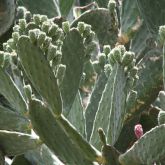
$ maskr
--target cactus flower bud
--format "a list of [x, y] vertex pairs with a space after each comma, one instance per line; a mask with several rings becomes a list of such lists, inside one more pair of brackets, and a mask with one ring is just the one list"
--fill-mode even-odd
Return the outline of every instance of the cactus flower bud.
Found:
[[48, 37], [46, 37], [44, 43], [43, 42], [43, 47], [45, 50], [48, 49], [48, 48], [52, 41], [52, 38]]
[[106, 55], [104, 53], [100, 53], [102, 54], [99, 54], [99, 62], [100, 66], [104, 67], [104, 66], [106, 62]]
[[41, 23], [42, 23], [48, 20], [48, 17], [45, 15], [41, 15]]
[[48, 34], [49, 28], [50, 28], [50, 24], [48, 22], [44, 22], [41, 27], [41, 30], [46, 33]]
[[13, 32], [12, 35], [12, 37], [15, 43], [17, 43], [19, 39], [20, 36], [18, 32]]
[[165, 42], [165, 24], [164, 26], [160, 26], [159, 29], [159, 31], [160, 39], [162, 43]]
[[38, 36], [40, 32], [40, 30], [39, 29], [35, 29], [33, 30], [29, 30], [29, 37], [31, 42], [34, 43], [37, 41]]
[[114, 59], [114, 55], [112, 51], [108, 54], [109, 63], [113, 66], [115, 64], [116, 60]]
[[29, 22], [26, 26], [26, 33], [30, 32], [29, 31], [29, 30], [38, 29], [38, 26], [33, 22]]
[[7, 46], [8, 44], [7, 43], [3, 43], [3, 50], [6, 51], [7, 50]]
[[138, 140], [142, 135], [143, 137], [143, 129], [141, 124], [137, 124], [136, 126], [135, 124], [134, 131], [134, 132]]
[[11, 58], [11, 54], [7, 52], [4, 52], [4, 57], [3, 68], [8, 68], [10, 64]]
[[70, 29], [70, 26], [68, 21], [62, 23], [62, 28], [65, 33], [68, 33]]
[[3, 44], [3, 47], [4, 51], [11, 53], [13, 50], [12, 49], [8, 44], [8, 42], [5, 47], [5, 49]]
[[[84, 44], [87, 45], [89, 44], [94, 40], [95, 34], [92, 30], [90, 33], [86, 38]], [[95, 45], [96, 45], [96, 44], [95, 43]]]
[[112, 68], [110, 64], [105, 64], [104, 69], [106, 77], [108, 78], [112, 70]]
[[56, 33], [55, 32], [56, 39], [64, 39], [63, 32], [64, 31], [60, 28], [57, 28]]
[[7, 43], [11, 49], [16, 49], [16, 45], [13, 39], [12, 38], [8, 40]]
[[117, 48], [119, 48], [121, 53], [121, 56], [123, 56], [126, 51], [126, 49], [124, 45], [118, 45]]
[[44, 32], [40, 32], [38, 36], [37, 41], [38, 46], [41, 46], [44, 42], [46, 37], [46, 33]]
[[111, 14], [112, 13], [113, 13], [115, 9], [116, 5], [116, 4], [115, 0], [109, 0], [108, 7], [108, 8]]
[[86, 77], [86, 73], [84, 72], [83, 71], [80, 82], [80, 86], [82, 86], [84, 84]]
[[107, 141], [106, 143], [106, 138], [105, 133], [102, 128], [99, 128], [98, 131], [100, 139], [103, 145], [106, 145]]
[[31, 21], [32, 15], [30, 12], [31, 11], [26, 11], [25, 14], [25, 18], [26, 22], [30, 23], [29, 22]]
[[165, 111], [165, 91], [160, 91], [158, 97], [160, 101], [160, 103], [161, 109]]
[[137, 75], [138, 72], [138, 68], [137, 67], [133, 67], [130, 71], [130, 76], [134, 77], [133, 78]]
[[117, 48], [114, 48], [113, 51], [114, 56], [113, 54], [115, 61], [116, 59], [116, 62], [120, 63], [121, 61], [121, 53], [119, 49]]
[[52, 62], [52, 65], [53, 69], [56, 68], [57, 65], [60, 64], [62, 56], [62, 53], [61, 52], [57, 50], [56, 53], [56, 54]]
[[25, 12], [28, 10], [26, 8], [21, 6], [22, 7], [18, 7], [17, 10], [17, 18], [22, 19], [20, 18], [24, 18], [25, 14]]
[[34, 14], [33, 17], [33, 19], [36, 25], [40, 25], [41, 19], [39, 14]]
[[26, 20], [24, 19], [19, 19], [19, 24], [21, 32], [24, 32], [26, 27]]
[[83, 35], [83, 33], [85, 29], [85, 23], [83, 22], [78, 22], [78, 26], [77, 27], [81, 35], [82, 33]]
[[165, 100], [165, 91], [160, 91], [159, 94], [159, 96], [158, 96], [161, 102]]
[[60, 64], [58, 68], [56, 76], [58, 80], [58, 81], [59, 86], [62, 82], [65, 75], [66, 67], [66, 65]]
[[56, 46], [52, 44], [51, 43], [48, 49], [48, 52], [47, 57], [48, 61], [50, 61], [55, 57], [57, 49], [57, 46]]
[[49, 28], [48, 34], [50, 35], [48, 36], [53, 36], [51, 37], [55, 36], [56, 32], [58, 28], [58, 25], [54, 24]]
[[89, 36], [91, 32], [91, 25], [86, 24], [85, 27], [85, 29], [83, 35], [85, 38]]
[[124, 66], [129, 66], [127, 65], [131, 64], [135, 57], [135, 56], [134, 52], [125, 52], [123, 56], [122, 63]]
[[15, 25], [13, 28], [14, 33], [15, 32], [19, 32], [20, 28], [20, 26], [19, 25]]
[[103, 49], [103, 53], [104, 52], [107, 57], [109, 53], [110, 53], [111, 49], [110, 45], [104, 45]]
[[159, 125], [164, 124], [165, 124], [165, 111], [160, 111], [158, 115], [158, 123]]

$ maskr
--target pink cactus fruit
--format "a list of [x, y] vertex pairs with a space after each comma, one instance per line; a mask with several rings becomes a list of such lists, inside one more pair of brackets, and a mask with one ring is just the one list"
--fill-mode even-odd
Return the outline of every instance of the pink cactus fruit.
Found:
[[134, 131], [134, 132], [138, 140], [143, 134], [143, 129], [141, 124], [137, 124], [136, 126], [135, 124]]

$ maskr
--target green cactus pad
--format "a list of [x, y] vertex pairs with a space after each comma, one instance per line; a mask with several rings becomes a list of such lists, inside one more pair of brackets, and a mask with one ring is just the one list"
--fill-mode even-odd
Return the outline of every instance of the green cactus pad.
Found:
[[34, 13], [38, 13], [47, 15], [49, 17], [54, 17], [60, 15], [60, 10], [58, 6], [57, 1], [51, 0], [48, 2], [44, 0], [30, 1], [32, 0], [28, 1], [30, 0], [20, 0], [22, 1], [18, 1], [18, 5], [20, 6], [24, 6], [28, 8], [29, 10], [30, 8], [30, 12]]
[[120, 154], [115, 148], [109, 145], [104, 145], [102, 148], [102, 154], [104, 159], [104, 163], [101, 165], [120, 165], [118, 159], [118, 158]]
[[[131, 90], [128, 96], [126, 103], [126, 109], [129, 110], [130, 110], [133, 105], [135, 104], [137, 97], [137, 93], [138, 92]], [[129, 113], [129, 111], [126, 112]]]
[[117, 65], [115, 65], [115, 66], [112, 70], [111, 74], [108, 79], [107, 83], [103, 92], [99, 105], [95, 118], [92, 133], [90, 138], [90, 142], [95, 146], [100, 149], [101, 149], [101, 145], [98, 134], [97, 130], [101, 127], [105, 132], [106, 137], [107, 135], [107, 131], [108, 119], [110, 114], [111, 102], [109, 101], [111, 98], [113, 91], [115, 78], [117, 71]]
[[32, 163], [38, 165], [64, 165], [57, 157], [57, 156], [52, 153], [48, 147], [44, 144], [42, 146], [37, 148], [38, 149], [27, 151], [25, 154], [25, 158], [31, 162]]
[[41, 141], [37, 138], [28, 134], [26, 134], [18, 132], [8, 131], [4, 130], [0, 130], [0, 145], [2, 150], [5, 155], [11, 156], [15, 155], [22, 154], [28, 150], [34, 149], [34, 148], [38, 147], [41, 143]]
[[158, 115], [158, 123], [159, 125], [164, 124], [165, 124], [165, 111], [160, 111]]
[[147, 52], [149, 48], [152, 49], [155, 43], [155, 42], [151, 33], [148, 32], [148, 29], [145, 23], [143, 22], [141, 26], [137, 32], [136, 33], [134, 37], [133, 37], [131, 42], [132, 42], [131, 46], [130, 51], [133, 51], [135, 53], [137, 61], [138, 60], [140, 60], [143, 56], [144, 58], [145, 52], [146, 50]]
[[68, 122], [64, 117], [60, 117], [57, 121], [54, 117], [47, 107], [46, 107], [40, 102], [36, 100], [32, 100], [30, 103], [30, 116], [34, 130], [40, 135], [40, 137], [45, 143], [60, 159], [69, 164], [77, 164], [82, 165], [86, 164], [87, 165], [91, 165], [93, 161], [97, 159], [97, 156], [95, 150], [88, 144], [87, 143]]
[[139, 7], [136, 1], [123, 0], [121, 5], [122, 7], [121, 12], [122, 10], [121, 17], [121, 34], [119, 38], [121, 43], [123, 44], [129, 42], [131, 39], [131, 44], [130, 51], [133, 51], [138, 59], [139, 60], [146, 54], [144, 54], [145, 52], [143, 51], [148, 51], [148, 47], [149, 48], [153, 49], [154, 42], [155, 42], [153, 39], [154, 36], [153, 35], [146, 25], [146, 23], [143, 18], [144, 17], [140, 17], [140, 12]]
[[66, 69], [64, 78], [60, 87], [63, 101], [64, 114], [67, 116], [72, 105], [78, 90], [82, 74], [83, 70], [83, 63], [85, 55], [85, 49], [83, 43], [83, 39], [79, 33], [78, 30], [74, 29], [72, 29], [66, 36], [63, 42], [62, 51], [62, 56], [61, 63], [65, 65], [66, 65]]
[[97, 131], [99, 127], [103, 128], [104, 131], [107, 138], [107, 143], [114, 145], [120, 134], [121, 129], [122, 129], [125, 112], [125, 105], [127, 94], [125, 91], [126, 83], [126, 78], [124, 70], [124, 67], [116, 63], [112, 69], [112, 71], [109, 77], [107, 84], [105, 88], [101, 99], [99, 105], [98, 111], [97, 111], [94, 123], [93, 132], [92, 132], [90, 140], [92, 144], [98, 148], [100, 148], [101, 147], [99, 141], [99, 139], [97, 135], [98, 133]]
[[25, 72], [32, 83], [33, 85], [39, 93], [48, 104], [50, 106], [50, 110], [54, 113], [55, 116], [59, 116], [61, 114], [62, 110], [62, 106], [61, 99], [59, 91], [57, 84], [57, 81], [52, 70], [51, 69], [48, 62], [45, 58], [44, 54], [43, 53], [39, 48], [32, 44], [31, 43], [29, 38], [24, 36], [21, 36], [18, 43], [18, 54], [22, 65], [25, 71]]
[[16, 85], [9, 75], [0, 67], [0, 93], [8, 100], [12, 107], [13, 108], [19, 113], [20, 113], [24, 115], [27, 111], [27, 106], [24, 99], [19, 90], [16, 86]]
[[101, 159], [101, 155], [99, 151], [97, 150], [92, 146], [83, 138], [82, 137], [70, 123], [62, 116], [58, 119], [58, 122], [60, 126], [66, 134], [66, 135], [71, 138], [70, 139], [73, 145], [74, 144], [79, 149], [86, 159], [90, 160], [91, 161], [100, 161]]
[[114, 85], [113, 97], [111, 101], [112, 103], [109, 121], [107, 136], [107, 142], [110, 144], [115, 144], [121, 132], [121, 130], [123, 126], [124, 119], [125, 113], [126, 100], [127, 96], [127, 92], [125, 88], [126, 88], [126, 82], [127, 78], [125, 74], [124, 69], [123, 67], [119, 65], [115, 80]]
[[161, 146], [163, 146], [165, 142], [165, 137], [164, 139], [165, 133], [165, 126], [164, 124], [156, 127], [155, 127], [142, 136], [138, 141], [134, 143], [134, 144], [128, 151], [123, 154], [121, 154], [119, 158], [119, 162], [123, 165], [128, 165], [132, 164], [136, 165], [147, 164], [149, 165], [159, 160], [165, 155], [165, 151], [163, 147]]
[[28, 132], [30, 128], [29, 127], [30, 123], [28, 119], [20, 115], [19, 114], [12, 111], [0, 105], [0, 130], [16, 131], [21, 132], [27, 133]]
[[79, 91], [78, 92], [76, 96], [71, 109], [67, 117], [66, 117], [69, 121], [78, 131], [82, 135], [85, 137], [86, 137], [85, 128], [85, 122], [84, 109], [82, 103], [81, 97]]
[[121, 21], [121, 35], [123, 36], [120, 36], [124, 45], [125, 42], [128, 42], [139, 29], [142, 23], [142, 21], [139, 17], [139, 11], [138, 6], [136, 1], [123, 0], [122, 2], [122, 6]]
[[0, 20], [1, 24], [0, 29], [0, 36], [6, 32], [12, 25], [14, 22], [16, 11], [16, 7], [15, 0], [1, 0], [0, 3]]
[[[147, 109], [147, 107], [149, 107], [157, 97], [159, 92], [162, 88], [163, 81], [162, 72], [162, 62], [161, 51], [155, 49], [148, 52], [138, 65], [139, 70], [138, 75], [139, 75], [139, 79], [137, 80], [136, 85], [134, 90], [137, 91], [137, 98], [135, 102], [132, 106], [128, 106], [127, 112], [131, 112], [132, 116], [131, 114], [130, 119], [137, 114]], [[152, 69], [152, 73], [151, 71]]]
[[[165, 4], [165, 1], [164, 0], [154, 1], [153, 0], [151, 4], [150, 1], [137, 0], [137, 4], [140, 11], [140, 14], [142, 18], [143, 18], [145, 23], [147, 26], [148, 30], [152, 33], [157, 35], [160, 24], [161, 25], [165, 24], [164, 15], [163, 13], [165, 12], [164, 8]], [[159, 14], [159, 18], [158, 20], [158, 16]]]
[[104, 72], [102, 72], [99, 76], [94, 88], [91, 95], [89, 104], [87, 106], [85, 112], [86, 126], [87, 138], [88, 141], [92, 132], [93, 124], [95, 117], [98, 107], [100, 99], [101, 99], [102, 93], [105, 87], [106, 81], [107, 83], [107, 78]]
[[66, 17], [69, 13], [72, 8], [75, 1], [73, 0], [66, 0], [68, 1], [64, 0], [60, 0], [59, 3], [61, 14], [61, 15]]
[[79, 23], [77, 22], [84, 22], [91, 25], [92, 26], [92, 30], [96, 33], [100, 43], [102, 46], [105, 45], [110, 44], [108, 45], [114, 46], [117, 40], [118, 31], [118, 27], [116, 26], [115, 25], [113, 16], [110, 14], [108, 9], [101, 8], [99, 9], [89, 10], [83, 14], [73, 22], [71, 26], [74, 27]]

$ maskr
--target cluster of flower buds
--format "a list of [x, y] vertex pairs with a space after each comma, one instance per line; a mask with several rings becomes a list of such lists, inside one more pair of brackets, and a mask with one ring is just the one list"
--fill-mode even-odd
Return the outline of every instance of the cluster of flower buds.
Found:
[[135, 84], [135, 83], [138, 78], [137, 73], [138, 73], [138, 69], [135, 65], [135, 63], [136, 61], [134, 52], [128, 51], [126, 51], [125, 47], [122, 45], [118, 45], [118, 46], [112, 49], [108, 55], [109, 63], [110, 63], [112, 67], [117, 63], [124, 67], [124, 69], [126, 73], [128, 76], [128, 80], [127, 82], [129, 87], [132, 88]]
[[111, 71], [111, 65], [107, 62], [108, 56], [109, 52], [110, 54], [111, 49], [110, 45], [104, 45], [103, 48], [103, 52], [101, 53], [99, 53], [98, 58], [98, 60], [94, 61], [93, 64], [94, 69], [97, 74], [101, 74], [99, 73], [104, 70], [106, 75], [108, 76], [106, 77], [108, 77]]
[[96, 49], [97, 45], [95, 41], [95, 33], [92, 31], [91, 26], [91, 25], [86, 24], [83, 22], [78, 22], [77, 28], [79, 32], [84, 39], [84, 45], [86, 49], [85, 52], [87, 61], [90, 59], [92, 52]]
[[10, 52], [12, 53], [4, 51], [0, 51], [0, 67], [4, 68], [8, 68], [10, 65], [12, 61], [13, 63], [16, 57], [15, 53]]
[[58, 72], [62, 69], [58, 69], [61, 62], [62, 55], [61, 50], [61, 49], [63, 42], [65, 33], [68, 33], [70, 29], [69, 23], [67, 22], [63, 22], [62, 27], [61, 29], [57, 24], [54, 23], [52, 19], [48, 19], [46, 15], [35, 14], [33, 15], [23, 7], [18, 7], [17, 16], [17, 23], [13, 28], [12, 38], [7, 41], [7, 42], [3, 44], [3, 51], [0, 52], [0, 65], [3, 67], [8, 67], [12, 62], [20, 73], [22, 71], [22, 67], [19, 60], [16, 56], [17, 56], [17, 45], [19, 40], [21, 36], [25, 36], [29, 37], [31, 43], [36, 46], [36, 48], [41, 50], [45, 56], [53, 70], [56, 76], [57, 74], [57, 70]]
[[58, 85], [60, 86], [62, 82], [65, 75], [66, 67], [66, 65], [60, 64], [57, 70], [56, 75], [56, 76], [58, 80]]

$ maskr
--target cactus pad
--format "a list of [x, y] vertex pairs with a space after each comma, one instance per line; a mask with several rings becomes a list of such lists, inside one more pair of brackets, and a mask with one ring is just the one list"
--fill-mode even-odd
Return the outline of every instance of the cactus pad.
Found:
[[66, 36], [63, 42], [64, 42], [62, 48], [62, 58], [61, 63], [67, 66], [66, 67], [65, 75], [62, 82], [61, 87], [61, 92], [63, 101], [64, 113], [65, 114], [67, 115], [68, 114], [78, 90], [82, 74], [83, 70], [83, 63], [85, 55], [85, 49], [83, 43], [83, 39], [79, 33], [78, 30], [74, 29], [72, 29]]
[[101, 45], [108, 45], [106, 44], [114, 45], [116, 42], [117, 41], [118, 27], [115, 26], [115, 23], [117, 22], [113, 22], [114, 20], [112, 15], [110, 14], [108, 9], [99, 8], [101, 9], [90, 10], [86, 12], [83, 14], [72, 23], [72, 27], [73, 25], [75, 27], [78, 23], [79, 22], [84, 22], [92, 26], [92, 30], [96, 33], [98, 38]]
[[130, 163], [135, 165], [146, 164], [151, 164], [159, 160], [165, 155], [165, 151], [163, 147], [162, 146], [165, 142], [165, 137], [164, 139], [165, 133], [165, 125], [163, 124], [164, 125], [157, 126], [152, 129], [145, 134], [136, 142], [134, 144], [130, 149], [119, 157], [119, 162], [123, 165], [130, 165]]
[[47, 103], [50, 107], [50, 110], [55, 114], [53, 115], [58, 116], [61, 114], [62, 110], [62, 106], [61, 99], [59, 91], [57, 84], [57, 81], [52, 70], [49, 65], [49, 64], [41, 50], [36, 46], [31, 43], [29, 38], [24, 36], [21, 36], [18, 43], [18, 54], [22, 65], [28, 77], [32, 83], [33, 85], [39, 93]]
[[27, 112], [27, 106], [23, 97], [18, 89], [16, 85], [7, 72], [5, 71], [0, 67], [0, 93], [8, 100], [12, 107], [13, 108], [19, 113], [24, 114]]

